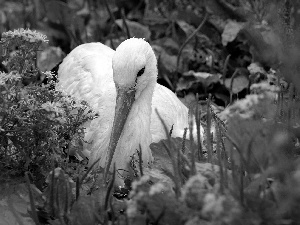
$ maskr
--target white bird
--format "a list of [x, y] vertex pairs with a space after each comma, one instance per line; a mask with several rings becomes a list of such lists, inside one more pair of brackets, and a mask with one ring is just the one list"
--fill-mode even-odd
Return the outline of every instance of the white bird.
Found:
[[127, 169], [132, 155], [141, 147], [143, 164], [146, 165], [154, 160], [149, 146], [152, 142], [156, 142], [167, 138], [162, 124], [155, 110], [156, 108], [170, 130], [173, 126], [172, 137], [183, 137], [184, 129], [189, 126], [189, 110], [177, 97], [173, 92], [157, 83], [157, 61], [151, 46], [144, 39], [131, 38], [121, 43], [115, 51], [100, 43], [93, 43], [83, 44], [75, 48], [63, 61], [59, 68], [57, 88], [81, 101], [86, 101], [99, 116], [93, 120], [85, 124], [85, 147], [90, 151], [89, 164], [93, 163], [100, 157], [100, 161], [96, 165], [102, 168], [106, 167], [112, 170], [112, 163], [116, 163], [116, 169]]

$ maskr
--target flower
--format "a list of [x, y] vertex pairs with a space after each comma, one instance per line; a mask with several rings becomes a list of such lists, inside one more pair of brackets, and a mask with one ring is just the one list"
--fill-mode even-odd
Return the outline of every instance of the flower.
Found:
[[138, 209], [137, 202], [134, 200], [131, 200], [127, 201], [127, 206], [126, 213], [129, 218], [134, 218], [138, 211]]
[[209, 183], [207, 178], [200, 174], [199, 174], [190, 178], [186, 183], [182, 189], [182, 197], [183, 201], [185, 201], [190, 208], [197, 209], [201, 209], [203, 205], [203, 200], [205, 195], [208, 191], [212, 189], [212, 187]]
[[137, 191], [138, 187], [144, 185], [142, 184], [146, 184], [150, 179], [151, 178], [147, 175], [142, 176], [139, 180], [133, 182], [132, 185], [132, 192], [135, 193]]
[[261, 83], [256, 83], [251, 85], [250, 89], [252, 92], [259, 93], [263, 93], [268, 92], [266, 93], [270, 92], [270, 94], [273, 93], [274, 93], [274, 94], [279, 92], [280, 91], [280, 87], [273, 85], [271, 85], [267, 82], [259, 82]]
[[155, 183], [157, 184], [152, 185], [149, 191], [149, 195], [152, 196], [156, 194], [162, 193], [163, 192], [165, 188], [164, 184], [160, 183]]
[[0, 85], [5, 85], [7, 81], [11, 82], [13, 81], [17, 81], [21, 79], [21, 75], [18, 73], [14, 71], [13, 71], [9, 73], [1, 72], [0, 73]]
[[264, 114], [265, 110], [265, 106], [271, 103], [272, 101], [269, 94], [267, 93], [264, 93], [260, 94], [252, 94], [248, 95], [243, 99], [237, 101], [232, 105], [226, 108], [223, 112], [219, 113], [219, 118], [223, 121], [227, 121], [237, 115], [238, 115], [242, 118], [246, 119], [253, 118], [256, 116], [260, 116]]
[[64, 112], [64, 110], [60, 107], [62, 107], [60, 103], [56, 102], [52, 102], [48, 101], [48, 102], [42, 104], [41, 107], [43, 109], [49, 112], [54, 112], [58, 115], [59, 114], [63, 114]]
[[2, 35], [1, 42], [3, 43], [8, 41], [13, 38], [21, 38], [29, 42], [37, 42], [39, 41], [48, 43], [47, 36], [40, 33], [40, 32], [29, 30], [31, 29], [25, 29], [21, 28], [13, 31], [10, 31], [2, 33]]
[[204, 198], [203, 203], [203, 207], [201, 211], [202, 216], [206, 218], [209, 218], [215, 221], [220, 221], [222, 225], [223, 224], [232, 224], [232, 223], [235, 219], [240, 218], [241, 210], [241, 208], [237, 201], [229, 194], [225, 195], [222, 195], [214, 193], [207, 193]]
[[202, 209], [202, 213], [205, 214], [209, 215], [213, 215], [213, 217], [219, 217], [222, 213], [224, 211], [223, 202], [225, 201], [225, 197], [223, 196], [217, 196], [213, 193], [207, 193], [204, 198], [204, 204]]

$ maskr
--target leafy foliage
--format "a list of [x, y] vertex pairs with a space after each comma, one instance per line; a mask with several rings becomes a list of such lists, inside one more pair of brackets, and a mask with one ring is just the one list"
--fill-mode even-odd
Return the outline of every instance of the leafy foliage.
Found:
[[[33, 84], [25, 86], [24, 84], [27, 80], [35, 77], [39, 73], [38, 69], [34, 67], [36, 52], [41, 42], [46, 40], [44, 36], [36, 32], [21, 29], [13, 32], [4, 33], [1, 41], [5, 52], [6, 65], [9, 72], [0, 72], [0, 88], [1, 92], [0, 99], [0, 115], [1, 121], [0, 125], [1, 149], [0, 153], [1, 165], [1, 179], [7, 179], [13, 176], [20, 176], [26, 171], [31, 171], [34, 180], [42, 185], [49, 170], [56, 164], [60, 165], [67, 159], [70, 143], [72, 139], [81, 139], [82, 130], [79, 126], [92, 116], [83, 112], [89, 108], [85, 103], [79, 104], [70, 98], [57, 91], [53, 90], [54, 83], [50, 83], [46, 85], [37, 85]], [[53, 75], [49, 72], [45, 74], [50, 80]]]

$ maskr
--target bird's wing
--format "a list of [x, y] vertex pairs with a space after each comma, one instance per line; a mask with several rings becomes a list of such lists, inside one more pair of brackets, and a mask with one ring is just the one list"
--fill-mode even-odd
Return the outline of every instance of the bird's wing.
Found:
[[98, 100], [101, 99], [111, 90], [111, 86], [114, 85], [113, 80], [112, 59], [114, 51], [108, 47], [100, 43], [90, 43], [81, 45], [74, 49], [63, 61], [58, 70], [58, 78], [59, 82], [57, 88], [67, 94], [72, 96], [81, 101], [85, 100], [96, 112], [99, 108], [99, 104], [103, 102]]
[[114, 51], [108, 47], [100, 43], [91, 43], [81, 45], [76, 48], [65, 58], [60, 66], [58, 73], [58, 81], [57, 89], [62, 91], [80, 101], [86, 101], [97, 114], [100, 116], [85, 125], [86, 130], [85, 139], [86, 143], [85, 148], [91, 152], [90, 158], [89, 162], [94, 162], [99, 157], [101, 157], [100, 166], [104, 165], [106, 158], [106, 152], [111, 131], [116, 101], [116, 89], [113, 81], [112, 58], [114, 54]]
[[188, 128], [188, 120], [189, 116], [188, 109], [177, 97], [172, 91], [165, 87], [161, 85], [157, 84], [155, 88], [152, 100], [151, 126], [152, 142], [158, 142], [162, 139], [166, 139], [167, 137], [162, 124], [155, 110], [156, 109], [161, 117], [164, 121], [167, 127], [168, 131], [170, 131], [173, 125], [172, 133], [172, 137], [182, 137], [184, 132], [184, 128]]

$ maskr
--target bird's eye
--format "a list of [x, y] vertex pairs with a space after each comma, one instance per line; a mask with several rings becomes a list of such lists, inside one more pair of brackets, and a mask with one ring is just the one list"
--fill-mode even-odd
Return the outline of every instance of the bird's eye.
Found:
[[139, 71], [137, 74], [137, 77], [141, 77], [139, 76], [143, 75], [144, 71], [145, 71], [145, 67], [144, 67], [140, 70]]

